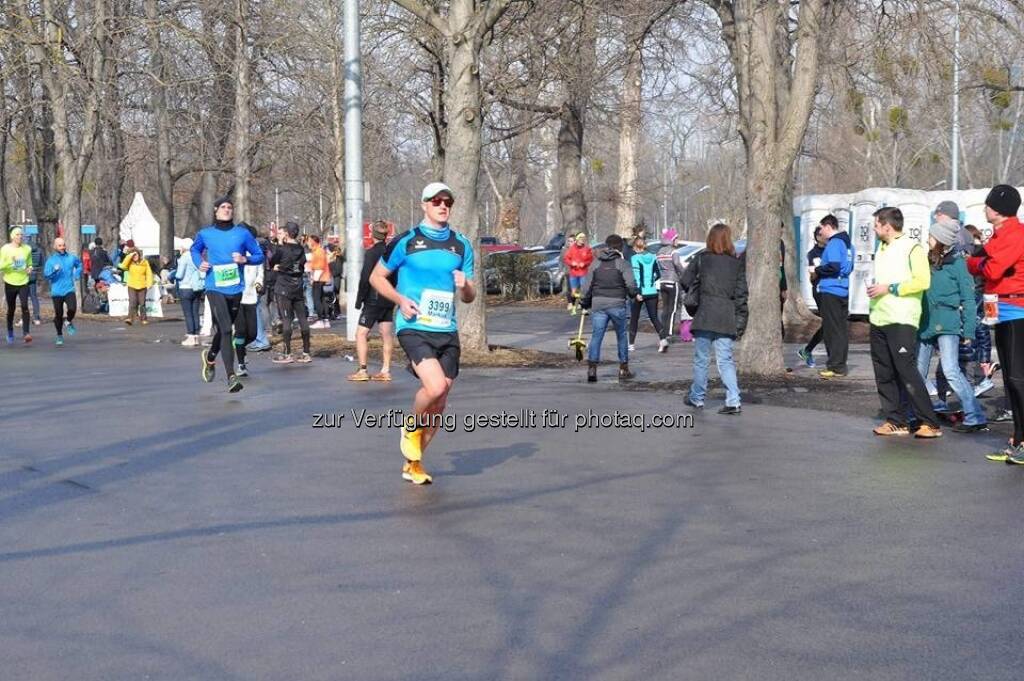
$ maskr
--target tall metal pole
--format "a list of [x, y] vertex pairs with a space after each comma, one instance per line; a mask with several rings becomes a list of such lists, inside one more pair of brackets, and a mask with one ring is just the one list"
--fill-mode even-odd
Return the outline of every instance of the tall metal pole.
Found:
[[960, 135], [959, 112], [960, 50], [960, 0], [955, 1], [955, 19], [953, 69], [953, 116], [951, 178], [950, 188], [954, 191], [958, 190], [959, 164], [959, 141]]
[[345, 166], [345, 193], [347, 276], [346, 282], [347, 304], [347, 340], [355, 340], [358, 321], [358, 314], [355, 305], [364, 254], [362, 239], [363, 209], [363, 195], [364, 189], [362, 159], [362, 76], [359, 4], [358, 0], [345, 0], [344, 13], [344, 96]]

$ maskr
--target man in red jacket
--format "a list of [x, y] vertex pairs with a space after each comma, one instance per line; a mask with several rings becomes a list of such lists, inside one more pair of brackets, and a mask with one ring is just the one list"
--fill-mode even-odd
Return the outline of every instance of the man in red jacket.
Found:
[[1024, 465], [1024, 229], [1016, 216], [1021, 204], [1020, 194], [1013, 186], [999, 185], [991, 190], [985, 202], [986, 219], [994, 228], [994, 234], [984, 247], [980, 255], [968, 258], [968, 268], [971, 274], [984, 278], [986, 318], [991, 316], [990, 297], [996, 297], [997, 320], [995, 326], [995, 339], [1003, 376], [1006, 394], [1013, 415], [1014, 433], [1008, 447], [1000, 452], [987, 455], [988, 460]]
[[576, 304], [580, 297], [583, 280], [586, 276], [593, 261], [593, 252], [586, 242], [586, 235], [583, 231], [575, 235], [575, 240], [566, 250], [563, 259], [569, 271], [568, 302], [567, 311], [576, 314]]

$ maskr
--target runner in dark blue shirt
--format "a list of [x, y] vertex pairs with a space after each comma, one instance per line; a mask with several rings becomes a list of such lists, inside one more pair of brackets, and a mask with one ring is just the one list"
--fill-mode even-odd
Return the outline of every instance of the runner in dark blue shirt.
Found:
[[194, 263], [206, 277], [206, 293], [213, 319], [214, 332], [210, 348], [201, 353], [202, 364], [201, 376], [206, 383], [214, 379], [216, 355], [222, 350], [230, 393], [236, 393], [244, 387], [235, 374], [235, 357], [232, 341], [233, 326], [238, 315], [244, 290], [243, 268], [245, 264], [259, 265], [263, 262], [263, 251], [250, 232], [233, 222], [234, 209], [232, 201], [225, 197], [215, 203], [215, 222], [199, 231], [190, 250]]

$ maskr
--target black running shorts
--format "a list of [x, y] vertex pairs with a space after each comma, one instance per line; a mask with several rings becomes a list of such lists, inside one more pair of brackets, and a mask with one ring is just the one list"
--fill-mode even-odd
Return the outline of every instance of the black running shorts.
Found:
[[362, 308], [358, 323], [362, 327], [372, 329], [375, 324], [380, 323], [389, 323], [393, 322], [394, 305], [382, 306], [374, 306], [364, 304]]
[[458, 333], [430, 332], [409, 329], [401, 331], [398, 335], [398, 342], [412, 363], [413, 368], [425, 359], [437, 359], [440, 363], [446, 377], [453, 380], [458, 376], [461, 351]]

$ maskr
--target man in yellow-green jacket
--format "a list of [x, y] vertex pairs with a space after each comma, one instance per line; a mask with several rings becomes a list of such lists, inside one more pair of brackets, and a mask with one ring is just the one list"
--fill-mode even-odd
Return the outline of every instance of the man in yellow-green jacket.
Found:
[[914, 436], [921, 438], [938, 438], [942, 434], [922, 377], [916, 367], [918, 326], [921, 318], [923, 292], [930, 287], [930, 271], [926, 252], [922, 245], [912, 237], [903, 233], [903, 214], [899, 208], [882, 208], [874, 213], [874, 229], [880, 243], [874, 262], [874, 282], [868, 286], [871, 356], [885, 423], [874, 429], [874, 434], [882, 436], [906, 436], [910, 434], [900, 395], [905, 394], [910, 406], [921, 423]]
[[41, 264], [33, 264], [30, 245], [23, 243], [23, 234], [21, 228], [15, 228], [10, 231], [10, 242], [0, 247], [0, 270], [4, 284], [6, 308], [6, 340], [9, 345], [14, 343], [13, 325], [17, 303], [21, 304], [23, 340], [27, 344], [32, 342], [30, 331], [30, 318], [28, 305], [29, 285], [29, 277], [33, 267]]

